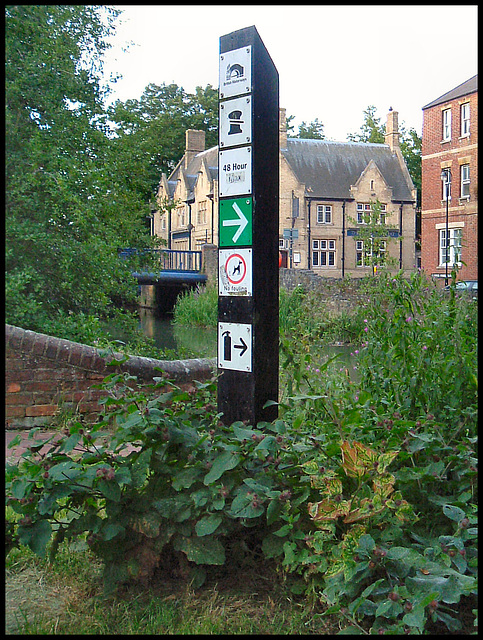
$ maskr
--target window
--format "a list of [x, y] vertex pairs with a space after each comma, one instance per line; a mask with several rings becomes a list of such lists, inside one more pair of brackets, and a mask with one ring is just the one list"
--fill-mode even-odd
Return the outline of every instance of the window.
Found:
[[330, 224], [332, 221], [332, 205], [317, 205], [317, 224]]
[[461, 113], [461, 137], [468, 136], [470, 133], [470, 103], [465, 103], [461, 105], [460, 115]]
[[451, 200], [451, 172], [447, 170], [445, 172], [443, 169], [444, 173], [444, 178], [442, 181], [442, 200], [444, 201], [448, 199]]
[[461, 193], [460, 198], [470, 198], [470, 164], [463, 164], [460, 168], [460, 175]]
[[385, 204], [381, 204], [380, 207], [381, 207], [380, 216], [380, 224], [384, 225], [386, 221], [386, 206]]
[[163, 231], [166, 230], [166, 217], [164, 214], [161, 219], [161, 228]]
[[282, 238], [281, 240], [279, 237], [279, 249], [287, 249], [288, 247], [288, 240]]
[[358, 224], [366, 224], [370, 221], [371, 205], [369, 204], [357, 203], [357, 220]]
[[361, 240], [356, 240], [356, 267], [363, 267], [372, 265], [375, 266], [381, 266], [385, 264], [387, 247], [386, 241], [382, 240], [377, 240], [377, 248], [374, 248], [373, 243], [373, 238], [369, 240], [366, 248], [365, 246], [365, 242]]
[[206, 199], [205, 201], [201, 201], [198, 203], [197, 222], [198, 225], [206, 224], [207, 220], [207, 204]]
[[[371, 221], [371, 215], [372, 211], [371, 204], [357, 203], [357, 220], [358, 224], [369, 224]], [[386, 204], [380, 203], [380, 220], [377, 222], [384, 225], [386, 221], [386, 215], [387, 211], [386, 208]]]
[[439, 258], [440, 266], [446, 265], [446, 263], [452, 266], [461, 264], [462, 230], [461, 228], [457, 228], [453, 229], [448, 229], [448, 242], [446, 242], [446, 229], [440, 229], [440, 253]]
[[335, 251], [336, 245], [335, 240], [313, 240], [312, 246], [313, 250], [312, 257], [312, 265], [315, 267], [335, 267]]
[[442, 121], [442, 137], [443, 141], [447, 141], [451, 140], [451, 109], [446, 109], [442, 111], [443, 120]]
[[185, 210], [183, 206], [182, 208], [178, 209], [178, 227], [180, 227], [184, 226], [185, 220]]

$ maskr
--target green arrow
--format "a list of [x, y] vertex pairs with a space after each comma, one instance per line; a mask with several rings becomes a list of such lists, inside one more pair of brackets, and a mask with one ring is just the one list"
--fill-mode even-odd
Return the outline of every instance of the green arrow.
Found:
[[238, 230], [236, 232], [233, 237], [233, 242], [236, 243], [241, 235], [248, 224], [248, 220], [236, 202], [231, 205], [238, 217], [237, 219], [228, 220], [224, 220], [222, 223], [223, 226], [238, 226]]

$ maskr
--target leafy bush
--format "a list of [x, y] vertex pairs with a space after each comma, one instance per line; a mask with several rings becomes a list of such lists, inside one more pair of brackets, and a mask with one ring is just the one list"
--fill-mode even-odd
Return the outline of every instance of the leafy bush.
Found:
[[[18, 516], [7, 520], [7, 547], [25, 544], [41, 555], [54, 554], [62, 538], [86, 538], [86, 543], [103, 560], [106, 590], [130, 579], [148, 581], [157, 567], [170, 568], [199, 586], [216, 567], [226, 567], [236, 559], [242, 567], [265, 561], [276, 565], [295, 591], [326, 609], [322, 615], [338, 612], [349, 627], [359, 631], [400, 633], [457, 632], [463, 629], [461, 610], [469, 613], [463, 628], [467, 632], [474, 618], [477, 584], [477, 485], [475, 353], [476, 309], [470, 301], [439, 293], [417, 276], [408, 281], [396, 277], [390, 286], [382, 280], [373, 284], [379, 299], [365, 308], [366, 341], [353, 352], [359, 357], [357, 379], [335, 358], [321, 360], [304, 328], [290, 341], [284, 338], [282, 366], [285, 387], [280, 404], [280, 418], [272, 423], [222, 425], [214, 398], [216, 381], [196, 385], [192, 392], [183, 391], [161, 377], [156, 385], [139, 390], [125, 373], [108, 376], [102, 385], [111, 392], [102, 419], [88, 433], [79, 422], [49, 441], [50, 451], [40, 453], [40, 444], [33, 444], [18, 466], [7, 467], [7, 503]], [[435, 345], [445, 338], [449, 367]], [[459, 372], [459, 394], [453, 394], [455, 365]], [[429, 394], [432, 383], [446, 387]], [[410, 378], [419, 374], [416, 387]]]

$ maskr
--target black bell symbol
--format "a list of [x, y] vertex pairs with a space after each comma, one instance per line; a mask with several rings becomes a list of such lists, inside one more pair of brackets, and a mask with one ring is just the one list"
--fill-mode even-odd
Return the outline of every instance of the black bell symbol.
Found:
[[230, 126], [228, 133], [228, 135], [238, 134], [242, 133], [242, 130], [240, 124], [243, 124], [243, 120], [241, 120], [242, 112], [241, 110], [235, 110], [228, 114]]

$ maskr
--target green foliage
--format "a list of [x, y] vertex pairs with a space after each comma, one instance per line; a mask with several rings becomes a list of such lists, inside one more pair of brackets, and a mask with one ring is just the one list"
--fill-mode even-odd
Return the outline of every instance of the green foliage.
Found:
[[297, 137], [303, 139], [325, 139], [325, 135], [323, 130], [324, 126], [322, 122], [319, 122], [318, 118], [315, 118], [315, 120], [307, 124], [304, 120], [299, 126], [299, 132]]
[[363, 260], [363, 265], [372, 267], [373, 274], [377, 271], [377, 267], [394, 267], [398, 264], [398, 260], [394, 256], [390, 256], [389, 245], [396, 242], [389, 234], [389, 229], [398, 229], [395, 225], [387, 223], [383, 216], [380, 200], [370, 201], [370, 211], [363, 214], [363, 224], [359, 224], [357, 220], [348, 215], [348, 220], [357, 226], [357, 238], [363, 242], [364, 251]]
[[136, 286], [126, 266], [117, 258], [118, 245], [146, 246], [147, 241], [144, 219], [148, 208], [125, 183], [125, 166], [119, 171], [115, 168], [102, 101], [103, 94], [99, 82], [107, 36], [111, 33], [117, 12], [99, 7], [51, 5], [6, 6], [6, 321], [16, 325], [42, 332], [58, 315], [108, 316], [113, 305], [123, 300], [135, 300]]
[[[401, 151], [410, 175], [417, 192], [417, 206], [420, 206], [421, 200], [421, 167], [422, 139], [412, 126], [408, 131], [402, 122], [399, 126], [400, 142]], [[346, 140], [356, 142], [385, 144], [385, 139], [386, 125], [380, 123], [380, 118], [375, 117], [377, 109], [374, 105], [370, 105], [364, 112], [364, 121], [360, 128], [360, 133], [349, 133]]]
[[[101, 85], [102, 58], [119, 12], [109, 7], [72, 5], [8, 5], [5, 10], [6, 45], [6, 321], [10, 324], [67, 338], [75, 332], [81, 340], [90, 335], [89, 344], [109, 339], [96, 329], [119, 313], [114, 311], [136, 303], [137, 283], [131, 274], [132, 262], [118, 259], [118, 247], [143, 249], [156, 246], [157, 241], [150, 238], [146, 224], [159, 180], [159, 169], [173, 168], [183, 153], [185, 128], [201, 128], [207, 131], [207, 144], [216, 144], [218, 94], [212, 87], [197, 88], [193, 95], [174, 85], [148, 86], [139, 101], [118, 102], [107, 110], [103, 102], [108, 92]], [[134, 330], [130, 341], [140, 344]]]
[[160, 172], [169, 175], [181, 158], [185, 149], [185, 133], [187, 129], [197, 129], [206, 131], [206, 148], [217, 145], [218, 125], [218, 91], [210, 85], [196, 88], [193, 94], [188, 93], [182, 88], [173, 83], [168, 85], [164, 83], [160, 85], [149, 84], [145, 89], [140, 99], [130, 99], [125, 102], [117, 101], [109, 110], [109, 117], [115, 123], [113, 145], [123, 160], [132, 163], [128, 172], [131, 180], [138, 181], [142, 178], [144, 195], [149, 198], [154, 198], [160, 180]]
[[476, 374], [477, 306], [473, 298], [458, 297], [453, 284], [449, 291], [441, 291], [421, 275], [389, 277], [384, 274], [361, 283], [368, 300], [360, 306], [362, 328], [354, 374], [338, 360], [320, 355], [310, 331], [305, 331], [301, 312], [307, 296], [295, 289], [293, 307], [284, 299], [286, 316], [293, 322], [291, 340], [282, 335], [282, 391], [278, 419], [272, 423], [223, 425], [215, 407], [216, 382], [198, 384], [193, 392], [182, 391], [161, 376], [156, 386], [139, 389], [128, 375], [108, 375], [102, 386], [109, 391], [101, 421], [89, 430], [71, 419], [68, 428], [48, 441], [50, 451], [40, 453], [42, 443], [33, 442], [18, 465], [6, 467], [6, 503], [15, 515], [6, 519], [6, 550], [25, 544], [39, 556], [54, 555], [62, 539], [84, 539], [103, 564], [106, 590], [129, 580], [148, 581], [157, 567], [176, 564], [196, 588], [218, 567], [228, 567], [231, 561], [248, 568], [254, 557], [277, 567], [295, 593], [304, 594], [308, 602], [325, 608], [323, 615], [338, 613], [349, 631], [421, 634], [430, 631], [469, 632], [468, 620], [463, 627], [459, 610], [475, 609], [477, 586], [477, 397]]
[[373, 105], [369, 105], [363, 113], [364, 117], [364, 121], [360, 128], [360, 133], [350, 133], [346, 136], [349, 141], [358, 142], [373, 143], [384, 144], [385, 140], [384, 133], [385, 135], [385, 124], [380, 124], [380, 118], [376, 117], [377, 108]]
[[173, 320], [175, 324], [185, 326], [216, 327], [217, 323], [218, 305], [218, 289], [216, 283], [203, 286], [199, 286], [195, 289], [189, 290], [178, 297], [173, 312]]

